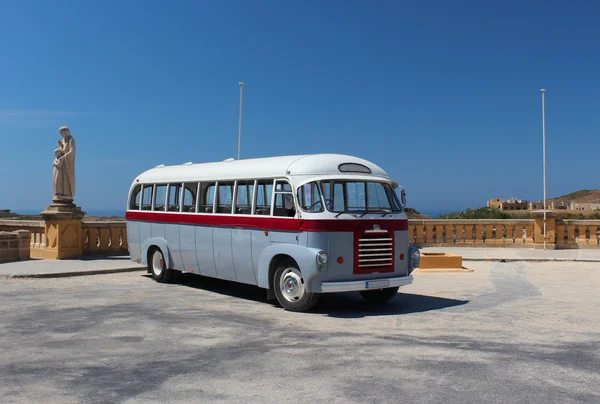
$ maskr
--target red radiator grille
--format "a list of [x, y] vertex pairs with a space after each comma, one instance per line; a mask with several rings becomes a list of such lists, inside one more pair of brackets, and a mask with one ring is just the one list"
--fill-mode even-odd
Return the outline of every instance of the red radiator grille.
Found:
[[354, 274], [362, 274], [380, 272], [394, 272], [394, 238], [393, 233], [387, 230], [374, 228], [376, 229], [361, 231], [355, 233], [355, 257]]

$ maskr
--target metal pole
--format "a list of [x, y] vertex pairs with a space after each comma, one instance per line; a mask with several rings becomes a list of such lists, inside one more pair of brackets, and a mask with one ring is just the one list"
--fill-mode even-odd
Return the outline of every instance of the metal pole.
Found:
[[238, 138], [238, 160], [240, 160], [241, 137], [242, 117], [242, 95], [244, 82], [239, 82], [240, 88], [240, 104], [239, 117]]
[[542, 95], [542, 114], [543, 136], [543, 187], [544, 201], [543, 205], [544, 211], [544, 250], [546, 250], [546, 190], [546, 134], [545, 111], [545, 95], [546, 89], [541, 89]]

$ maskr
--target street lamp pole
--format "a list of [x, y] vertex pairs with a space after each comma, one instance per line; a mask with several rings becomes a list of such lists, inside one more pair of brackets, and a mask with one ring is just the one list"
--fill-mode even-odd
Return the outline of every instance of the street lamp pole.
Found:
[[239, 82], [240, 90], [240, 100], [239, 117], [238, 138], [238, 160], [240, 160], [241, 137], [242, 119], [242, 98], [243, 88], [244, 82]]
[[544, 201], [543, 205], [544, 211], [544, 250], [546, 250], [546, 133], [545, 110], [545, 95], [546, 89], [541, 89], [542, 97], [542, 118], [543, 140], [543, 189]]

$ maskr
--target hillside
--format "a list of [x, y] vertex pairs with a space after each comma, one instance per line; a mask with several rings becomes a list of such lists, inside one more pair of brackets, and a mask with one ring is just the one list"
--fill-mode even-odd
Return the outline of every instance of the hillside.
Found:
[[568, 202], [583, 203], [593, 203], [600, 202], [600, 188], [595, 190], [580, 190], [555, 198], [548, 199], [549, 201], [570, 203]]

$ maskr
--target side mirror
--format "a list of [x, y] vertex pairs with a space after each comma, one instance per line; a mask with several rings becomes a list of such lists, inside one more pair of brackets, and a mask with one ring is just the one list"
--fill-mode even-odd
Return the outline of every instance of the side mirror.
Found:
[[403, 206], [406, 206], [406, 193], [404, 189], [402, 189], [401, 194], [401, 201]]
[[284, 197], [284, 206], [286, 210], [290, 210], [295, 208], [294, 204], [293, 195], [289, 194], [286, 194]]

